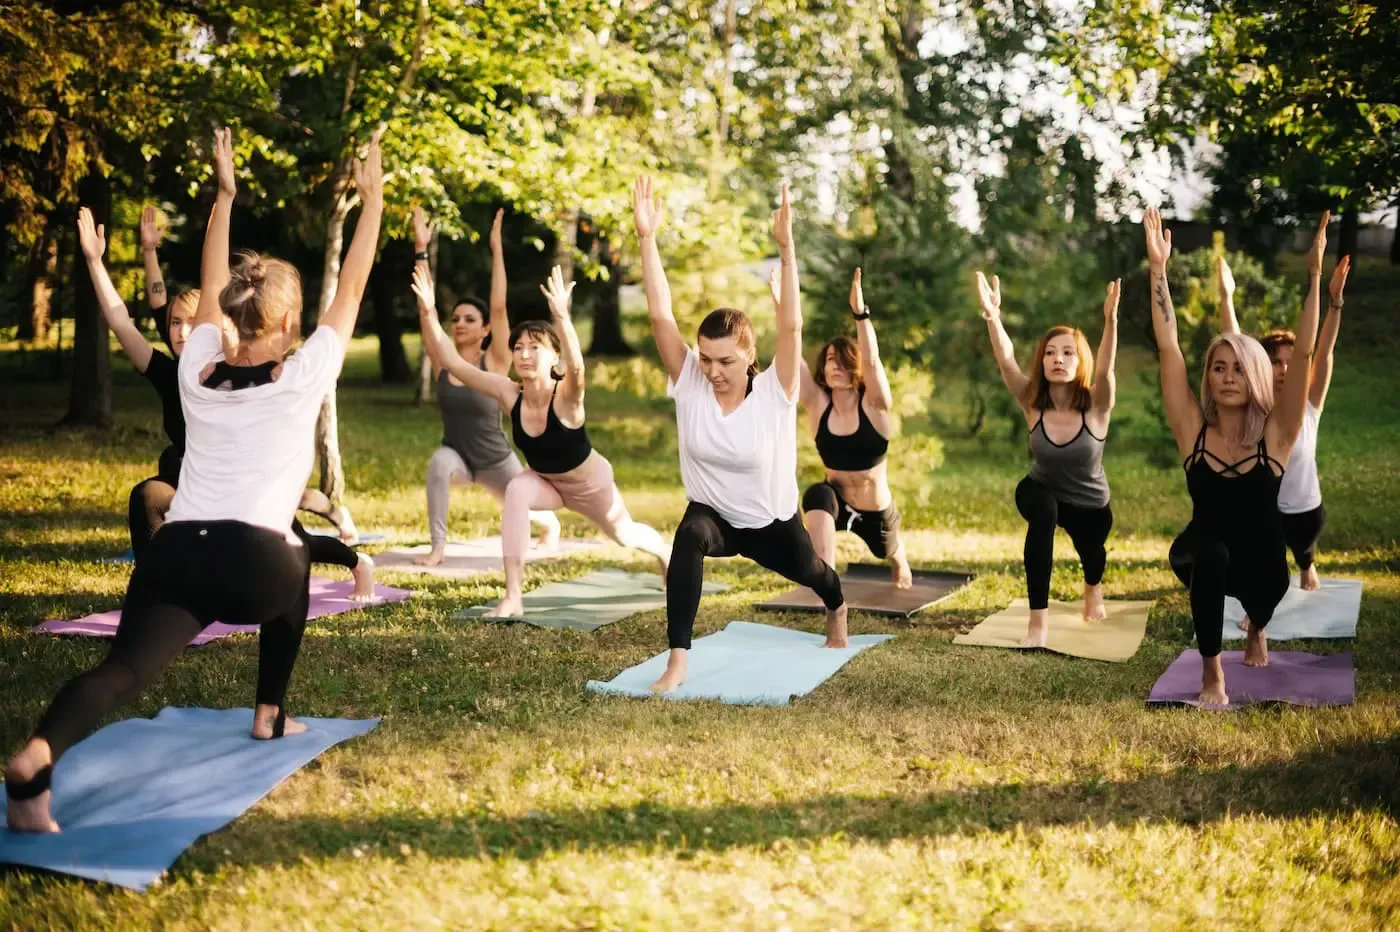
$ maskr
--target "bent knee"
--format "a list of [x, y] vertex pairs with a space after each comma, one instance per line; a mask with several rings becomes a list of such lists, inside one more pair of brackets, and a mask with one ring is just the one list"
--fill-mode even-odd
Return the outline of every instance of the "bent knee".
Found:
[[801, 505], [804, 513], [818, 511], [827, 512], [834, 518], [839, 510], [839, 501], [836, 491], [830, 484], [823, 482], [811, 485], [804, 492]]

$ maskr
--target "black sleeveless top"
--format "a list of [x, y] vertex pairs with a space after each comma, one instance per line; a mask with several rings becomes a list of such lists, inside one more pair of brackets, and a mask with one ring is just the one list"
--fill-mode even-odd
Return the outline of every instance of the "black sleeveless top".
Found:
[[[1205, 448], [1206, 429], [1203, 425], [1191, 454], [1184, 462], [1188, 490], [1193, 503], [1193, 524], [1221, 539], [1237, 541], [1246, 540], [1283, 547], [1282, 521], [1277, 502], [1284, 467], [1269, 455], [1262, 436], [1254, 453], [1235, 463], [1228, 463]], [[1221, 465], [1220, 469], [1214, 468], [1208, 460]]]
[[815, 436], [815, 445], [823, 463], [828, 469], [847, 471], [861, 471], [871, 469], [885, 460], [889, 443], [878, 431], [863, 410], [864, 389], [859, 392], [857, 408], [858, 418], [857, 430], [847, 436], [831, 433], [828, 422], [834, 406], [829, 402], [821, 417]]
[[[545, 429], [539, 436], [532, 436], [525, 431], [521, 416], [524, 392], [522, 388], [511, 410], [512, 438], [530, 468], [541, 474], [560, 474], [568, 472], [583, 464], [593, 450], [584, 424], [575, 428], [566, 428], [558, 418], [553, 408], [554, 394], [551, 395]], [[554, 393], [558, 387], [556, 382]]]

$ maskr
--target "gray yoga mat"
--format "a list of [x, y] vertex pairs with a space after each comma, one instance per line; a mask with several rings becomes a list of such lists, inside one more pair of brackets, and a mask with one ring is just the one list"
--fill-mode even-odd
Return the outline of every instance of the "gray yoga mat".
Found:
[[[657, 574], [631, 572], [615, 569], [603, 569], [572, 580], [550, 582], [523, 595], [524, 614], [519, 616], [487, 616], [493, 605], [476, 605], [457, 613], [454, 617], [460, 620], [480, 620], [527, 623], [538, 627], [593, 631], [632, 615], [665, 607], [666, 597], [661, 578]], [[723, 584], [704, 583], [703, 592], [711, 594], [727, 589]]]
[[[891, 568], [886, 564], [849, 564], [841, 577], [842, 589], [849, 608], [867, 613], [906, 618], [948, 597], [966, 585], [973, 578], [972, 574], [932, 570], [913, 570], [913, 587], [904, 590], [896, 589], [891, 580]], [[815, 593], [804, 587], [798, 587], [757, 605], [758, 609], [773, 611], [825, 611], [825, 607]]]

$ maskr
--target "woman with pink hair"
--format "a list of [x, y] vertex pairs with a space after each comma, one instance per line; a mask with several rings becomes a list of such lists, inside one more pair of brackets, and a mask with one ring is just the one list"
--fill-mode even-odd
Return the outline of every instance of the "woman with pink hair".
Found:
[[1245, 665], [1268, 665], [1265, 628], [1289, 585], [1285, 535], [1277, 503], [1284, 471], [1303, 425], [1309, 385], [1310, 362], [1318, 329], [1319, 284], [1329, 215], [1325, 213], [1309, 254], [1309, 288], [1299, 320], [1295, 353], [1301, 364], [1290, 369], [1276, 398], [1269, 356], [1256, 339], [1236, 332], [1218, 335], [1207, 348], [1199, 403], [1190, 390], [1166, 275], [1172, 240], [1155, 208], [1147, 211], [1144, 220], [1149, 266], [1153, 325], [1160, 358], [1162, 392], [1169, 423], [1183, 459], [1193, 510], [1192, 520], [1170, 547], [1171, 567], [1189, 589], [1193, 624], [1203, 663], [1202, 706], [1228, 706], [1221, 660], [1224, 596], [1238, 597], [1249, 616]]

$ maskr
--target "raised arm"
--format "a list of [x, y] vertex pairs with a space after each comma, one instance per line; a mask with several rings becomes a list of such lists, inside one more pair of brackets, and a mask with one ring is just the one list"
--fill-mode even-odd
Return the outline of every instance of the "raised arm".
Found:
[[999, 276], [994, 275], [990, 285], [982, 272], [978, 271], [975, 276], [982, 316], [986, 320], [994, 356], [1003, 381], [1023, 411], [1027, 410], [1025, 397], [1030, 381], [1021, 371], [1015, 358], [1013, 344], [1000, 319], [1001, 298]]
[[341, 268], [334, 297], [319, 325], [333, 327], [344, 346], [348, 346], [353, 334], [363, 294], [376, 252], [383, 209], [383, 184], [381, 155], [378, 137], [371, 139], [365, 159], [354, 161], [354, 178], [356, 190], [361, 202], [361, 211], [352, 241]]
[[653, 191], [651, 177], [643, 176], [635, 183], [633, 193], [634, 220], [641, 254], [644, 288], [651, 329], [660, 357], [672, 383], [677, 382], [680, 378], [689, 349], [680, 332], [673, 313], [670, 288], [663, 269], [656, 238], [663, 221], [663, 216], [659, 198]]
[[[415, 274], [420, 267], [428, 277], [429, 282], [433, 281], [429, 260], [429, 250], [433, 236], [436, 230], [436, 221], [431, 221], [425, 211], [419, 206], [414, 206], [412, 218], [414, 241]], [[432, 374], [435, 380], [441, 369], [441, 364], [432, 342], [425, 333], [423, 341], [423, 349], [429, 360], [432, 367]]]
[[[827, 403], [825, 391], [816, 383], [805, 356], [800, 360], [799, 373], [799, 404], [810, 411], [824, 409]], [[774, 266], [770, 272], [769, 284], [770, 294], [773, 302], [775, 315], [781, 302], [781, 266]]]
[[1116, 376], [1115, 371], [1118, 336], [1118, 310], [1121, 293], [1121, 279], [1116, 279], [1108, 284], [1104, 307], [1104, 328], [1097, 356], [1092, 401], [1093, 409], [1104, 416], [1111, 412], [1116, 402]]
[[880, 359], [875, 330], [871, 321], [870, 310], [863, 300], [862, 271], [858, 266], [854, 272], [849, 299], [852, 314], [856, 321], [857, 341], [863, 370], [866, 374], [866, 400], [876, 411], [889, 412], [893, 405], [892, 391], [887, 376]]
[[507, 305], [507, 280], [504, 260], [502, 238], [503, 209], [498, 209], [490, 231], [489, 240], [492, 261], [489, 302], [489, 322], [491, 341], [487, 351], [487, 364], [490, 371], [503, 375], [508, 374], [511, 363], [511, 354], [509, 346], [510, 327]]
[[1320, 331], [1316, 356], [1314, 361], [1309, 398], [1314, 408], [1322, 410], [1328, 393], [1333, 370], [1333, 355], [1342, 317], [1344, 285], [1350, 268], [1350, 257], [1346, 256], [1336, 265], [1329, 287], [1329, 309]]
[[1327, 227], [1330, 220], [1330, 211], [1325, 211], [1315, 234], [1314, 241], [1308, 255], [1308, 288], [1298, 322], [1293, 355], [1282, 388], [1270, 417], [1270, 426], [1276, 426], [1275, 442], [1291, 447], [1302, 427], [1312, 373], [1314, 347], [1317, 339], [1320, 296], [1320, 280], [1327, 242]]
[[116, 335], [124, 351], [138, 370], [144, 374], [150, 362], [153, 348], [136, 326], [119, 294], [113, 284], [103, 262], [106, 246], [104, 225], [94, 225], [91, 211], [86, 207], [81, 207], [78, 216], [78, 233], [80, 246], [86, 261], [100, 308], [110, 328]]
[[158, 250], [162, 237], [162, 231], [158, 224], [154, 208], [148, 205], [143, 208], [140, 224], [140, 240], [145, 274], [148, 305], [153, 309], [163, 308], [167, 302], [167, 294], [158, 260]]
[[1216, 267], [1217, 286], [1219, 293], [1221, 328], [1223, 333], [1239, 333], [1240, 329], [1234, 307], [1233, 298], [1236, 288], [1232, 273], [1223, 254], [1217, 258]]
[[558, 397], [566, 419], [581, 423], [583, 418], [583, 400], [585, 388], [585, 369], [583, 355], [577, 333], [571, 319], [571, 297], [575, 282], [564, 283], [562, 267], [555, 265], [546, 285], [540, 287], [548, 303], [554, 324], [560, 337], [561, 347], [560, 361], [564, 371], [564, 375], [559, 387]]
[[221, 327], [223, 318], [218, 298], [230, 279], [229, 266], [230, 243], [229, 236], [230, 218], [236, 192], [236, 186], [230, 129], [224, 128], [215, 131], [214, 156], [217, 191], [215, 201], [206, 230], [202, 253], [201, 272], [201, 291], [193, 327], [208, 323]]
[[494, 398], [504, 410], [508, 410], [514, 403], [519, 387], [507, 377], [489, 372], [469, 363], [460, 356], [452, 340], [443, 330], [437, 316], [435, 286], [427, 262], [420, 262], [415, 267], [412, 288], [418, 300], [420, 324], [425, 350], [436, 367], [444, 368], [465, 386]]
[[1159, 353], [1161, 387], [1167, 419], [1182, 458], [1189, 455], [1203, 423], [1200, 407], [1190, 389], [1184, 359], [1178, 342], [1177, 323], [1166, 274], [1166, 267], [1171, 251], [1171, 233], [1162, 227], [1160, 212], [1150, 207], [1145, 213], [1143, 222], [1147, 246], [1153, 329]]
[[802, 319], [798, 270], [792, 231], [792, 211], [788, 184], [784, 182], [781, 187], [779, 208], [773, 213], [773, 230], [780, 256], [781, 297], [777, 313], [777, 338], [774, 364], [776, 368], [779, 384], [787, 398], [796, 400], [799, 388], [802, 340]]

